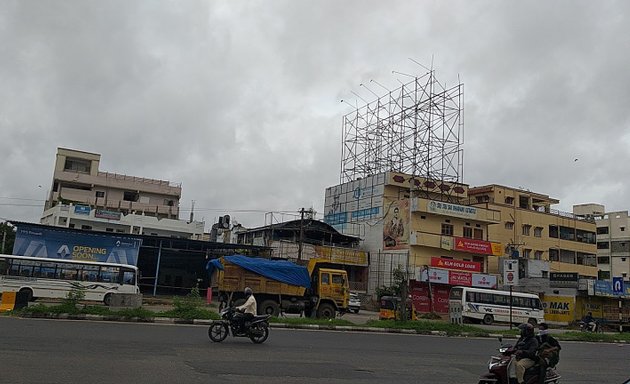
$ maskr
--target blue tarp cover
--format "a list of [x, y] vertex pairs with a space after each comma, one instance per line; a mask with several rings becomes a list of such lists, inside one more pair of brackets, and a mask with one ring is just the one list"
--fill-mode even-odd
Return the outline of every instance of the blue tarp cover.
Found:
[[[253, 258], [241, 255], [224, 256], [225, 261], [239, 266], [243, 268], [271, 279], [283, 282], [287, 284], [310, 288], [310, 277], [307, 268], [285, 260], [271, 260], [259, 258]], [[208, 262], [206, 269], [211, 273], [213, 268], [224, 269], [219, 259], [215, 259]]]

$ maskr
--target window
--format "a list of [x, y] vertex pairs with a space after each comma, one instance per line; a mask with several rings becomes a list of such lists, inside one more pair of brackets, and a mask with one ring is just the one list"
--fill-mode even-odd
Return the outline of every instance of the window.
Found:
[[114, 229], [112, 228], [106, 228], [106, 232], [114, 232]]
[[124, 191], [123, 199], [124, 201], [128, 201], [137, 202], [139, 198], [139, 193], [134, 191]]
[[609, 249], [609, 242], [597, 242], [597, 249]]
[[542, 237], [542, 233], [543, 229], [542, 227], [535, 227], [534, 230], [534, 236], [537, 237]]
[[505, 198], [505, 202], [506, 204], [510, 204], [510, 205], [514, 203], [514, 198], [510, 196], [506, 196]]
[[505, 225], [505, 229], [512, 230], [514, 227], [514, 222], [506, 222]]
[[96, 197], [99, 198], [104, 198], [105, 196], [105, 192], [103, 191], [96, 191], [95, 194]]
[[426, 216], [422, 215], [419, 217], [424, 220], [425, 218], [426, 220]]
[[522, 226], [522, 234], [526, 236], [529, 236], [530, 234], [531, 225], [527, 225], [527, 224]]
[[559, 261], [559, 250], [557, 249], [549, 249], [549, 260], [552, 261]]
[[547, 278], [549, 277], [549, 273], [548, 271], [544, 271], [543, 269], [542, 274], [542, 278]]
[[71, 171], [81, 173], [85, 173], [90, 174], [91, 163], [89, 160], [73, 158], [66, 158], [64, 166], [64, 171]]
[[174, 206], [174, 200], [170, 199], [165, 199], [164, 201], [164, 205], [169, 206]]
[[322, 273], [321, 277], [321, 281], [322, 285], [329, 285], [330, 283], [330, 275], [327, 273]]
[[82, 225], [81, 228], [83, 230], [92, 230], [92, 226], [86, 225]]
[[552, 238], [558, 238], [558, 227], [554, 225], [550, 225], [549, 228], [549, 237]]
[[529, 209], [530, 208], [529, 203], [529, 197], [527, 196], [519, 196], [519, 208], [525, 209]]
[[463, 230], [463, 237], [466, 238], [472, 238], [473, 236], [473, 229], [470, 227], [464, 227]]
[[599, 235], [604, 234], [608, 234], [609, 232], [609, 228], [607, 227], [597, 227], [596, 233]]
[[533, 250], [529, 249], [524, 249], [523, 252], [523, 258], [529, 259], [531, 255], [531, 251]]
[[621, 232], [625, 231], [625, 227], [620, 227], [620, 231], [623, 231]]
[[607, 256], [603, 256], [605, 257], [599, 256], [601, 257], [597, 257], [597, 264], [610, 264], [610, 258]]
[[479, 240], [483, 239], [483, 230], [478, 228], [475, 228], [473, 238], [475, 239], [479, 239]]
[[534, 259], [538, 260], [542, 260], [542, 258], [543, 252], [541, 251], [535, 251], [534, 255]]
[[342, 275], [340, 274], [333, 274], [332, 277], [332, 283], [335, 284], [342, 285], [344, 284], [344, 280]]
[[451, 236], [453, 235], [453, 225], [451, 224], [447, 224], [443, 223], [441, 226], [441, 233], [442, 235]]
[[598, 271], [598, 279], [601, 280], [609, 280], [610, 278], [610, 271], [600, 271], [602, 270]]

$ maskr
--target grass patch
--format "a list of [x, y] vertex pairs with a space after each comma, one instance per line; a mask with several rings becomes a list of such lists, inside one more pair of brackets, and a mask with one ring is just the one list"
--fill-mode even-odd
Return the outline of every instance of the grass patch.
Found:
[[186, 319], [189, 320], [196, 319], [217, 320], [221, 317], [215, 312], [207, 309], [195, 307], [190, 307], [188, 308], [176, 308], [172, 310], [157, 313], [153, 313], [155, 317], [166, 317]]
[[559, 334], [554, 334], [553, 336], [560, 340], [574, 341], [597, 342], [607, 342], [612, 343], [620, 341], [630, 342], [630, 333], [604, 334], [599, 333], [581, 332], [567, 332]]
[[420, 320], [414, 321], [377, 320], [369, 320], [366, 325], [370, 327], [397, 329], [413, 329], [420, 333], [426, 332], [437, 331], [444, 332], [449, 335], [457, 335], [463, 333], [467, 333], [473, 336], [487, 336], [489, 332], [483, 329], [467, 325], [460, 325], [437, 321]]
[[317, 319], [305, 317], [300, 318], [294, 317], [280, 317], [282, 318], [275, 317], [271, 317], [269, 320], [270, 323], [282, 323], [296, 325], [315, 325], [338, 326], [352, 326], [356, 325], [356, 324], [347, 320], [339, 319]]

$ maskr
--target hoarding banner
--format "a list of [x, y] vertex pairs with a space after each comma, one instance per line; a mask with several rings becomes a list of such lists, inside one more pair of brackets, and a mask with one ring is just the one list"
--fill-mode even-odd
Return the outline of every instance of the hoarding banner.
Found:
[[13, 251], [13, 255], [18, 255], [49, 258], [106, 262], [137, 265], [138, 254], [142, 240], [125, 236], [116, 236], [108, 234], [90, 233], [80, 233], [52, 227], [47, 228], [18, 224]]
[[467, 238], [456, 237], [454, 247], [455, 250], [473, 253], [488, 255], [493, 255], [493, 247], [491, 242], [486, 241]]
[[[594, 291], [595, 295], [598, 296], [615, 297], [620, 295], [614, 295], [612, 281], [606, 280], [595, 280]], [[621, 296], [627, 297], [630, 296], [630, 284], [625, 283], [623, 289], [624, 295]]]
[[560, 296], [544, 295], [543, 304], [545, 315], [544, 320], [565, 323], [571, 323], [575, 318], [575, 296]]
[[477, 217], [477, 208], [473, 207], [431, 200], [428, 203], [428, 212], [441, 215], [473, 219]]
[[472, 274], [465, 272], [449, 271], [449, 284], [454, 285], [471, 286], [472, 284]]
[[100, 209], [96, 209], [94, 217], [97, 218], [101, 218], [111, 220], [120, 220], [121, 218], [121, 214], [120, 212], [104, 210]]
[[91, 210], [91, 209], [89, 206], [77, 205], [74, 208], [74, 213], [76, 214], [85, 215], [89, 215]]
[[430, 281], [431, 283], [448, 284], [449, 279], [448, 276], [448, 270], [442, 269], [431, 268], [421, 271], [421, 281]]
[[560, 272], [550, 272], [549, 277], [549, 281], [550, 287], [559, 288], [577, 288], [578, 286], [579, 277], [578, 273]]
[[452, 259], [448, 259], [436, 257], [431, 257], [431, 266], [441, 268], [461, 270], [468, 271], [477, 272], [481, 272], [481, 263], [469, 261], [456, 260]]
[[419, 281], [426, 282], [430, 280], [431, 283], [456, 285], [495, 289], [497, 288], [497, 277], [492, 275], [456, 271], [434, 268], [429, 268], [420, 272], [420, 277]]
[[492, 275], [481, 274], [477, 274], [473, 273], [472, 276], [472, 286], [482, 288], [497, 289], [497, 277]]

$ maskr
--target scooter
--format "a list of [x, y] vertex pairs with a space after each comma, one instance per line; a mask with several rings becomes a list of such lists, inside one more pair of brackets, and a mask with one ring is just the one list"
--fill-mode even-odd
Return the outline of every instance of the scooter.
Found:
[[596, 320], [594, 321], [595, 325], [595, 329], [593, 329], [591, 325], [584, 322], [585, 321], [580, 321], [579, 326], [580, 324], [580, 331], [583, 332], [598, 333], [602, 333], [603, 331], [601, 325], [599, 321]]
[[234, 307], [227, 307], [220, 311], [221, 320], [213, 321], [208, 330], [208, 335], [211, 340], [215, 342], [223, 342], [231, 331], [233, 337], [249, 337], [254, 343], [259, 344], [263, 343], [269, 337], [269, 326], [268, 319], [272, 316], [266, 315], [256, 316], [252, 319], [246, 322], [241, 330], [235, 320], [236, 311]]
[[[488, 363], [488, 372], [480, 376], [478, 384], [517, 384], [515, 364], [515, 348], [510, 344], [503, 345], [501, 336], [498, 342], [502, 344], [498, 349], [500, 356], [492, 356]], [[539, 384], [540, 365], [537, 363], [533, 366], [525, 371], [524, 379], [526, 384]], [[545, 375], [544, 384], [552, 383], [557, 384], [561, 376], [552, 368], [547, 368]]]

